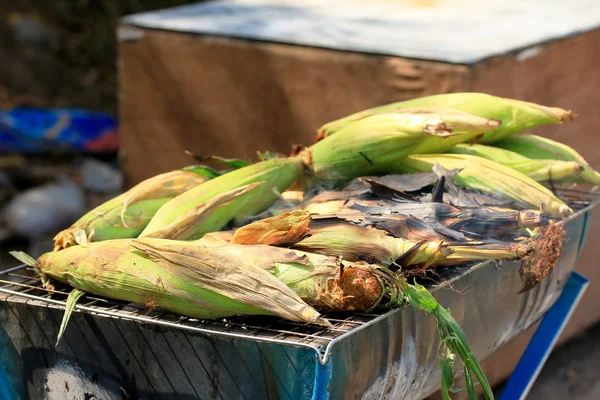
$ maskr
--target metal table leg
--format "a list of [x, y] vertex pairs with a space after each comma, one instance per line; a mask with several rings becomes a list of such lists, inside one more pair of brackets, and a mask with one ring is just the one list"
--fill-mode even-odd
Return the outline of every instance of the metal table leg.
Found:
[[543, 367], [551, 351], [571, 316], [589, 283], [589, 279], [574, 271], [570, 277], [562, 293], [556, 302], [547, 312], [510, 378], [499, 400], [520, 400], [525, 398]]

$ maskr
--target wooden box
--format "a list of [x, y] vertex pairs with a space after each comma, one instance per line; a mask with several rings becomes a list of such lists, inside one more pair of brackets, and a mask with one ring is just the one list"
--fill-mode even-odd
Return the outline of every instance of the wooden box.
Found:
[[[574, 123], [538, 128], [534, 132], [573, 145], [595, 168], [600, 168], [599, 102], [600, 98], [600, 9], [594, 0], [559, 0], [552, 2], [489, 0], [481, 3], [473, 0], [405, 0], [401, 1], [315, 0], [308, 1], [224, 0], [125, 17], [119, 30], [120, 112], [126, 176], [130, 184], [159, 173], [193, 163], [183, 152], [252, 158], [258, 149], [288, 153], [294, 143], [311, 144], [317, 128], [326, 122], [369, 107], [425, 95], [450, 92], [476, 91], [572, 109], [580, 115]], [[566, 330], [564, 338], [571, 337], [599, 319], [599, 270], [600, 248], [593, 242], [600, 232], [600, 219], [593, 220], [588, 242], [577, 268], [593, 282]], [[529, 332], [486, 361], [485, 368], [491, 380], [497, 382], [510, 374], [528, 341]]]

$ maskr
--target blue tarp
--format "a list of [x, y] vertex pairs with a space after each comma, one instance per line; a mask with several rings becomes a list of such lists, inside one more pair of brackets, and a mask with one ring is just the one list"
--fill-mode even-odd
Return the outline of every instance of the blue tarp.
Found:
[[118, 150], [119, 143], [118, 136], [118, 123], [116, 118], [107, 114], [77, 109], [45, 109], [26, 107], [19, 107], [11, 109], [0, 111], [0, 153], [20, 152], [25, 153], [42, 153], [57, 147], [67, 148], [76, 151], [95, 153], [114, 152]]

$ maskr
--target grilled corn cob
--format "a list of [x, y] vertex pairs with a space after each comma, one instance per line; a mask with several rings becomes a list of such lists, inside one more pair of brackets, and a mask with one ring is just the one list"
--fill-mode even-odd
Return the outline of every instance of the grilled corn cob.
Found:
[[530, 178], [510, 168], [493, 161], [470, 155], [458, 154], [433, 154], [431, 155], [412, 155], [390, 167], [391, 172], [402, 172], [406, 173], [431, 171], [435, 164], [439, 163], [444, 169], [460, 169], [460, 172], [453, 176], [452, 180], [462, 186], [509, 198], [521, 207], [526, 208], [542, 209], [546, 213], [556, 216], [567, 216], [573, 211], [549, 190]]
[[583, 165], [583, 170], [575, 181], [582, 180], [593, 185], [600, 185], [600, 173], [591, 168], [584, 158], [577, 152], [569, 146], [553, 140], [535, 135], [527, 134], [523, 134], [504, 139], [498, 142], [494, 143], [494, 146], [509, 150], [531, 159], [552, 159], [577, 162]]
[[309, 153], [305, 156], [309, 161], [315, 176], [320, 181], [335, 183], [359, 176], [381, 173], [387, 165], [405, 157], [416, 149], [424, 140], [428, 136], [435, 136], [440, 139], [460, 134], [436, 131], [431, 133], [426, 133], [424, 129], [414, 129], [393, 113], [382, 113], [366, 117], [345, 127], [335, 134], [320, 141], [304, 151]]
[[485, 133], [480, 143], [492, 143], [526, 129], [540, 125], [561, 123], [565, 120], [573, 119], [576, 115], [570, 111], [552, 107], [547, 107], [531, 103], [516, 100], [497, 97], [481, 93], [452, 93], [423, 97], [386, 105], [362, 111], [326, 124], [318, 130], [317, 140], [321, 139], [335, 133], [354, 121], [359, 120], [374, 114], [408, 108], [425, 107], [439, 107], [455, 109], [484, 118], [502, 121], [502, 126], [495, 130]]
[[158, 175], [141, 182], [126, 192], [100, 205], [83, 216], [69, 228], [58, 233], [54, 238], [55, 250], [59, 250], [77, 244], [85, 244], [88, 240], [95, 241], [100, 241], [112, 239], [137, 237], [142, 231], [161, 206], [174, 197], [208, 180], [220, 175], [218, 171], [202, 166], [191, 166], [185, 168]]
[[[436, 130], [427, 130], [427, 124], [436, 126], [438, 131], [441, 135], [444, 131], [455, 134], [447, 137], [433, 136], [428, 136], [414, 149], [414, 153], [418, 154], [429, 153], [442, 153], [459, 143], [467, 142], [477, 137], [482, 134], [500, 128], [502, 121], [478, 117], [458, 110], [439, 108], [423, 108], [421, 109], [404, 109], [393, 112], [398, 120], [404, 124], [408, 124], [412, 121], [417, 121], [424, 120], [421, 130], [427, 133], [436, 133]], [[416, 129], [414, 133], [419, 133]]]
[[211, 319], [236, 315], [275, 315], [291, 320], [328, 325], [327, 321], [305, 303], [283, 283], [264, 270], [248, 263], [236, 256], [219, 251], [215, 248], [195, 245], [191, 243], [154, 239], [122, 239], [93, 243], [83, 246], [73, 246], [63, 250], [44, 254], [34, 264], [45, 277], [50, 277], [85, 292], [114, 299], [143, 304], [150, 308], [159, 308], [195, 318]]
[[447, 151], [450, 153], [457, 154], [468, 154], [488, 159], [512, 168], [538, 182], [551, 181], [561, 181], [570, 178], [575, 178], [580, 177], [584, 170], [584, 165], [578, 162], [572, 161], [564, 161], [553, 159], [530, 159], [512, 151], [490, 146], [475, 144], [472, 145], [460, 144]]
[[259, 221], [237, 229], [230, 240], [233, 244], [261, 244], [267, 238], [271, 244], [288, 246], [300, 250], [333, 256], [339, 256], [348, 261], [364, 261], [388, 266], [395, 264], [405, 267], [415, 267], [426, 268], [432, 265], [453, 264], [477, 260], [522, 258], [529, 250], [527, 245], [494, 241], [481, 242], [467, 239], [462, 235], [447, 229], [437, 230], [414, 218], [403, 216], [388, 216], [384, 217], [363, 215], [359, 218], [355, 216], [349, 220], [334, 217], [320, 218], [311, 221], [308, 211], [295, 211]]
[[140, 237], [151, 237], [183, 240], [200, 238], [206, 233], [219, 230], [232, 220], [243, 219], [249, 215], [262, 211], [280, 197], [280, 193], [286, 189], [297, 179], [302, 176], [305, 164], [303, 159], [299, 157], [267, 160], [241, 168], [202, 184], [178, 196], [164, 204], [158, 211], [140, 235]]

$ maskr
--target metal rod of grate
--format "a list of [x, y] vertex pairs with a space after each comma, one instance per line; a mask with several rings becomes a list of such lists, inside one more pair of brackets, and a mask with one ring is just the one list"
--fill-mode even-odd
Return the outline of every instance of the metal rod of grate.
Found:
[[[393, 309], [383, 313], [354, 313], [350, 315], [330, 314], [326, 316], [334, 327], [327, 328], [270, 317], [235, 317], [216, 320], [199, 320], [156, 310], [151, 310], [138, 305], [87, 295], [79, 301], [75, 311], [106, 317], [136, 321], [145, 324], [152, 324], [206, 334], [237, 339], [244, 339], [305, 348], [313, 350], [322, 364], [326, 363], [333, 346], [336, 342], [356, 333], [400, 310]], [[40, 278], [33, 268], [23, 265], [0, 271], [0, 296], [0, 301], [9, 301], [22, 302], [33, 305], [64, 309], [70, 287], [44, 288]], [[586, 212], [600, 202], [600, 191], [595, 187], [590, 191], [581, 190], [574, 186], [567, 188], [560, 188], [557, 193], [576, 210], [576, 214]], [[449, 277], [446, 282], [439, 282], [434, 286], [441, 287], [453, 280]], [[470, 268], [480, 267], [488, 263], [479, 263]]]

